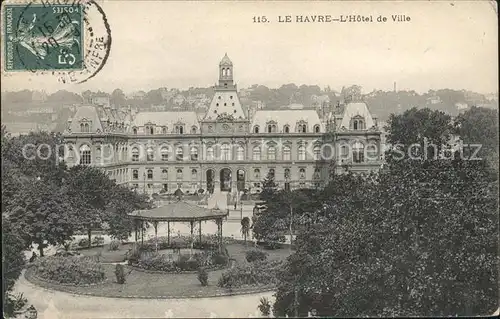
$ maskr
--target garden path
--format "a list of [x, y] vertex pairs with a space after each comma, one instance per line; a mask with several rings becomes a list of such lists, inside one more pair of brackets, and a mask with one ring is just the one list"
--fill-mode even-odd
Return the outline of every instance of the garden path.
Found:
[[38, 312], [38, 319], [72, 319], [83, 318], [87, 319], [102, 318], [166, 318], [189, 317], [223, 317], [227, 318], [238, 317], [259, 317], [260, 315], [257, 309], [260, 297], [267, 297], [273, 303], [273, 292], [267, 292], [255, 294], [221, 297], [190, 299], [175, 299], [169, 300], [145, 299], [106, 298], [75, 295], [63, 292], [49, 290], [33, 285], [21, 276], [14, 288], [15, 293], [23, 293], [30, 303], [34, 305]]

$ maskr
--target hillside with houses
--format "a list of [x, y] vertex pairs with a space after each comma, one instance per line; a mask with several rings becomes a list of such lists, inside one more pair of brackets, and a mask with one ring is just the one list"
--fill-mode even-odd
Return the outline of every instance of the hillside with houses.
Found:
[[[201, 88], [192, 87], [186, 90], [164, 87], [148, 91], [124, 92], [120, 89], [116, 89], [112, 92], [88, 91], [77, 93], [61, 90], [51, 94], [41, 91], [26, 90], [2, 93], [1, 120], [13, 134], [21, 134], [38, 130], [63, 132], [68, 119], [80, 105], [91, 104], [109, 106], [115, 108], [131, 108], [141, 111], [195, 111], [201, 114], [206, 112], [214, 93], [213, 87]], [[321, 88], [316, 85], [297, 85], [292, 83], [276, 88], [271, 88], [256, 84], [239, 90], [240, 101], [245, 112], [252, 106], [257, 109], [274, 110], [292, 108], [316, 109], [320, 114], [336, 108], [351, 95], [361, 95], [373, 113], [377, 115], [381, 122], [385, 122], [391, 113], [401, 113], [413, 107], [422, 108], [426, 107], [443, 111], [453, 116], [473, 106], [477, 106], [498, 109], [498, 93], [486, 95], [464, 90], [453, 90], [449, 89], [433, 90], [420, 94], [414, 91], [389, 91], [375, 90], [365, 93], [360, 86], [355, 85], [336, 90], [329, 87]]]

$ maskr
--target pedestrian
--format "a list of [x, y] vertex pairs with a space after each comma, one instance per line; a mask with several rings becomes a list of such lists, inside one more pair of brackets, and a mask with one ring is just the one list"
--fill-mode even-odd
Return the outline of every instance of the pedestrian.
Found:
[[31, 258], [29, 260], [30, 263], [36, 260], [37, 256], [36, 252], [33, 251]]

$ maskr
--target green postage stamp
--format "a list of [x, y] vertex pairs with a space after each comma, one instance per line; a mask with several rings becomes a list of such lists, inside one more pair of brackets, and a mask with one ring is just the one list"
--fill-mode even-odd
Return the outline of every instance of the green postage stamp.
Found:
[[79, 70], [83, 69], [84, 56], [83, 41], [84, 27], [83, 18], [84, 14], [82, 5], [78, 3], [58, 4], [51, 4], [47, 2], [19, 4], [5, 4], [3, 10], [4, 54], [5, 59], [4, 66], [6, 71], [68, 70]]

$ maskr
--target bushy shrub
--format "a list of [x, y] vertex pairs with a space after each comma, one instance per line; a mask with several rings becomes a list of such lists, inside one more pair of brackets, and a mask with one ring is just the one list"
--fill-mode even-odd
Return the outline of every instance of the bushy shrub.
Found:
[[75, 257], [46, 257], [44, 258], [40, 258], [34, 263], [34, 268], [38, 276], [42, 278], [60, 283], [80, 285], [97, 283], [103, 281], [105, 278], [104, 270], [101, 264], [90, 259]]
[[246, 285], [264, 285], [276, 283], [276, 276], [280, 266], [281, 266], [281, 261], [257, 261], [250, 264], [244, 265], [239, 265], [224, 272], [219, 279], [218, 286], [224, 288], [237, 288]]
[[83, 238], [78, 242], [78, 246], [81, 247], [88, 247], [89, 243], [89, 242], [87, 238]]
[[213, 264], [223, 266], [228, 264], [229, 260], [229, 256], [223, 253], [219, 253], [217, 252], [212, 254], [211, 259]]
[[203, 287], [208, 285], [208, 273], [205, 268], [204, 269], [203, 267], [198, 270], [198, 276], [197, 274], [198, 279]]
[[177, 261], [174, 261], [174, 265], [180, 270], [185, 271], [190, 271], [197, 270], [199, 267], [199, 263], [197, 259], [188, 255], [180, 255]]
[[271, 311], [271, 305], [268, 299], [269, 298], [263, 297], [260, 298], [260, 304], [259, 302], [258, 308], [262, 315], [265, 317], [269, 316]]
[[109, 245], [109, 249], [110, 251], [114, 251], [118, 250], [119, 247], [121, 243], [117, 240], [112, 240], [114, 241], [111, 241]]
[[95, 236], [92, 241], [92, 246], [100, 246], [104, 244], [104, 238], [101, 236]]
[[256, 249], [252, 249], [252, 250], [247, 251], [245, 255], [247, 261], [250, 262], [258, 261], [262, 261], [267, 259], [267, 253], [261, 250]]
[[125, 275], [125, 273], [123, 265], [119, 264], [117, 264], [115, 268], [115, 274], [117, 282], [117, 283], [122, 284], [124, 284], [126, 280]]
[[144, 269], [149, 270], [159, 271], [172, 272], [178, 270], [173, 262], [169, 260], [163, 255], [153, 255], [153, 256], [143, 259], [139, 261], [137, 266]]
[[134, 245], [126, 254], [125, 258], [128, 260], [128, 264], [131, 265], [137, 264], [139, 262], [140, 258], [141, 251], [139, 245]]

